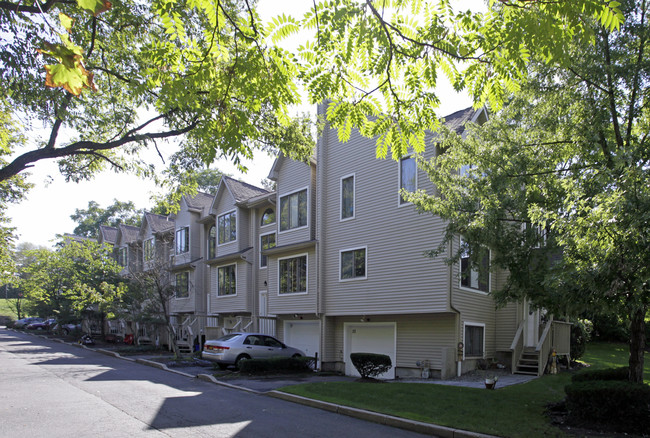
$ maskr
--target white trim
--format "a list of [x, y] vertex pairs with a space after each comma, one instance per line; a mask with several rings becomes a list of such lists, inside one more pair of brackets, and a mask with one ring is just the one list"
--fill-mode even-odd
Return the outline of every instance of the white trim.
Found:
[[[144, 264], [148, 263], [152, 261], [156, 258], [156, 241], [155, 236], [151, 236], [146, 239], [143, 240], [142, 247], [142, 258]], [[146, 259], [146, 250], [145, 250], [147, 242], [148, 242], [151, 241], [152, 243], [152, 255], [150, 259]]]
[[398, 200], [397, 198], [398, 203], [398, 207], [413, 205], [411, 202], [402, 202], [400, 192], [402, 188], [401, 170], [401, 166], [402, 160], [412, 158], [415, 163], [415, 191], [419, 190], [418, 189], [418, 170], [417, 161], [412, 153], [403, 156], [397, 161], [398, 167]]
[[[304, 295], [308, 294], [309, 288], [309, 257], [308, 253], [301, 253], [279, 258], [277, 260], [278, 265], [277, 270], [277, 296], [291, 296]], [[282, 293], [280, 290], [280, 262], [283, 260], [298, 258], [304, 256], [306, 259], [306, 264], [305, 275], [306, 273], [305, 286], [306, 290], [298, 292], [286, 292]]]
[[[217, 247], [222, 246], [229, 245], [237, 242], [239, 235], [239, 217], [238, 210], [237, 208], [227, 211], [217, 215], [216, 220], [216, 241]], [[232, 214], [234, 211], [235, 215], [235, 240], [230, 240], [219, 244], [219, 218], [226, 215]]]
[[[280, 234], [291, 232], [297, 230], [308, 228], [310, 224], [310, 211], [311, 207], [309, 186], [306, 186], [299, 189], [288, 192], [278, 196], [278, 202], [276, 210], [276, 220], [278, 236]], [[307, 208], [306, 217], [307, 221], [306, 225], [292, 228], [285, 230], [284, 231], [280, 230], [282, 219], [281, 220], [282, 208], [281, 210], [282, 202], [282, 198], [301, 192], [302, 191], [306, 191], [307, 201]]]
[[[277, 222], [277, 208], [269, 207], [265, 207], [264, 210], [260, 216], [259, 222], [258, 224], [260, 228], [263, 228], [271, 226], [276, 224]], [[272, 222], [263, 225], [261, 222], [265, 212], [269, 209], [273, 211], [275, 216], [275, 220]]]
[[[238, 274], [238, 265], [235, 261], [235, 263], [230, 263], [219, 265], [215, 267], [216, 271], [216, 298], [219, 299], [223, 298], [234, 297], [238, 295], [238, 287], [239, 283]], [[219, 268], [226, 267], [229, 266], [235, 266], [235, 294], [219, 295]]]
[[[364, 280], [368, 279], [368, 251], [367, 246], [356, 247], [347, 249], [339, 250], [339, 282], [344, 282]], [[364, 260], [365, 266], [365, 275], [362, 277], [355, 277], [343, 279], [342, 276], [342, 253], [347, 252], [356, 251], [361, 249], [365, 250], [365, 256]]]
[[[350, 220], [355, 219], [356, 215], [356, 177], [355, 172], [341, 177], [339, 185], [339, 219], [341, 222]], [[352, 216], [345, 218], [342, 217], [343, 213], [343, 180], [347, 179], [352, 178], [353, 185], [352, 190], [352, 195], [353, 197], [352, 202]]]
[[276, 235], [276, 246], [277, 244], [277, 237], [276, 231], [272, 231], [270, 232], [262, 233], [258, 235], [259, 239], [258, 241], [259, 245], [259, 256], [258, 263], [259, 269], [267, 269], [269, 260], [268, 255], [267, 258], [267, 262], [266, 266], [262, 266], [261, 264], [262, 256], [262, 249], [263, 251], [262, 244], [262, 237], [265, 236], [269, 235], [274, 234]]
[[[468, 321], [463, 321], [463, 326], [462, 341], [464, 345], [463, 352], [463, 360], [467, 358], [471, 359], [484, 358], [486, 357], [486, 327], [485, 323], [480, 323]], [[478, 327], [483, 327], [483, 335], [482, 356], [466, 356], [466, 351], [467, 351], [465, 343], [465, 339], [466, 329], [467, 326]]]

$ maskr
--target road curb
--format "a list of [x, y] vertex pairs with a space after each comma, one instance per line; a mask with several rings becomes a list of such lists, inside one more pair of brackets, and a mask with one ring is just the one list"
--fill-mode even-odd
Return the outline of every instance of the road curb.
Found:
[[207, 382], [212, 383], [229, 388], [243, 391], [258, 395], [265, 394], [261, 392], [251, 389], [240, 386], [234, 385], [221, 381], [217, 379], [213, 376], [208, 374], [200, 374], [195, 377], [201, 380]]
[[332, 403], [320, 401], [274, 390], [264, 393], [264, 395], [336, 413], [380, 424], [407, 430], [418, 433], [437, 436], [443, 438], [499, 438], [494, 436], [436, 425], [402, 418], [360, 409], [343, 406]]
[[162, 370], [170, 372], [187, 377], [191, 378], [195, 378], [196, 376], [169, 368], [165, 364], [158, 362], [145, 359], [137, 358], [134, 362], [141, 364], [156, 368]]

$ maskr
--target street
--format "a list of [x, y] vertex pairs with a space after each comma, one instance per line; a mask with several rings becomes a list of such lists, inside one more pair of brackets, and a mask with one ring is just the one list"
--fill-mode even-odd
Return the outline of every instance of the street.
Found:
[[0, 437], [39, 436], [55, 437], [96, 436], [127, 437], [354, 437], [415, 437], [420, 435], [264, 396], [227, 388], [123, 360], [31, 335], [0, 328]]

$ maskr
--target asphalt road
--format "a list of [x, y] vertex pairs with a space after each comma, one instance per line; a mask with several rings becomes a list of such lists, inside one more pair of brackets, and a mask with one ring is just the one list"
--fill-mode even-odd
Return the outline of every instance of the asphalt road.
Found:
[[19, 333], [0, 328], [0, 437], [151, 437], [416, 437], [421, 435], [268, 397], [223, 387], [23, 333]]

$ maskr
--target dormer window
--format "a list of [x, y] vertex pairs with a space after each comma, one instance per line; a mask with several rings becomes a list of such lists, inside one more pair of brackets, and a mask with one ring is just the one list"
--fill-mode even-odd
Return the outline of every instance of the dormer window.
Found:
[[218, 243], [221, 244], [232, 242], [236, 240], [236, 211], [232, 211], [218, 217], [217, 223], [218, 227]]
[[308, 202], [307, 189], [305, 189], [286, 195], [280, 198], [280, 231], [285, 231], [306, 226], [307, 226], [307, 206]]
[[143, 242], [143, 257], [145, 262], [153, 260], [155, 252], [154, 250], [155, 246], [155, 240], [153, 237], [148, 239]]
[[264, 211], [261, 221], [261, 226], [263, 226], [275, 223], [276, 219], [275, 218], [275, 211], [271, 208], [269, 208]]

